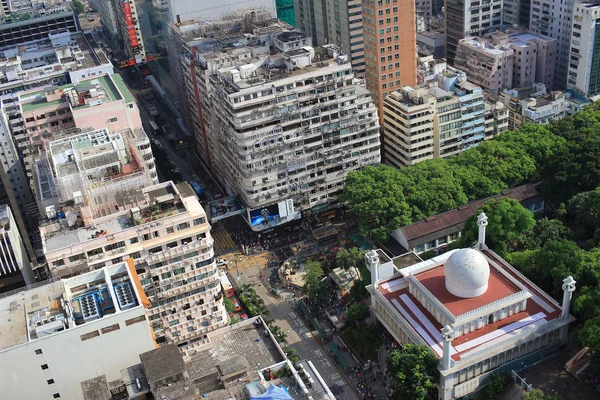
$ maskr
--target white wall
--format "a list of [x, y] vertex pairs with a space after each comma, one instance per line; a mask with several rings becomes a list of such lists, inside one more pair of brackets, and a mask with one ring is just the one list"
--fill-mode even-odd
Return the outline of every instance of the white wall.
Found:
[[[129, 326], [125, 326], [125, 321], [144, 314], [143, 307], [138, 307], [91, 322], [65, 331], [0, 352], [0, 391], [2, 399], [52, 399], [53, 394], [59, 393], [61, 399], [75, 399], [80, 400], [83, 396], [80, 382], [105, 374], [108, 381], [120, 378], [120, 370], [139, 363], [139, 354], [155, 348], [147, 320]], [[82, 342], [80, 335], [112, 325], [118, 323], [119, 329]], [[44, 354], [36, 355], [35, 349], [41, 349]], [[49, 369], [41, 370], [42, 364], [47, 364]], [[54, 379], [54, 384], [47, 384], [48, 379]]]
[[276, 16], [276, 7], [275, 0], [222, 0], [217, 2], [203, 1], [177, 0], [169, 0], [169, 18], [171, 23], [182, 23], [188, 21], [192, 21], [196, 19], [208, 21], [213, 20], [218, 20], [231, 15], [240, 10], [271, 10], [272, 15]]
[[96, 76], [100, 76], [106, 74], [112, 74], [115, 72], [112, 63], [108, 63], [97, 66], [89, 68], [78, 70], [73, 71], [69, 71], [69, 75], [72, 83], [78, 84], [80, 79], [88, 77]]

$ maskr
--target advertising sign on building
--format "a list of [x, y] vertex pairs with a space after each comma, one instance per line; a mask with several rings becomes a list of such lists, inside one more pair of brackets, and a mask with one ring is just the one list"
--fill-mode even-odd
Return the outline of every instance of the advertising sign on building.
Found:
[[128, 30], [130, 41], [132, 47], [138, 47], [138, 42], [136, 33], [135, 28], [131, 27], [129, 27]]
[[130, 5], [128, 4], [130, 3], [125, 2], [123, 6], [126, 23], [126, 26], [129, 27], [133, 26], [133, 18]]

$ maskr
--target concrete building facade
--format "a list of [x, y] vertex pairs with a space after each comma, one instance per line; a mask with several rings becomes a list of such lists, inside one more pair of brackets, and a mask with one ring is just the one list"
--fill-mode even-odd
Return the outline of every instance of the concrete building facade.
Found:
[[455, 81], [451, 69], [439, 78], [439, 82], [431, 78], [428, 83], [416, 88], [406, 87], [399, 93], [394, 91], [384, 103], [383, 150], [385, 164], [400, 168], [412, 165], [424, 160], [455, 155], [485, 140], [490, 139], [507, 129], [507, 112], [501, 103], [484, 101], [483, 91], [477, 86], [463, 80]]
[[[216, 120], [213, 136], [219, 138], [220, 147], [219, 168], [215, 170], [225, 185], [236, 192], [247, 209], [247, 221], [254, 230], [262, 230], [299, 217], [301, 211], [332, 202], [343, 189], [345, 178], [349, 172], [366, 165], [378, 164], [380, 160], [379, 126], [376, 111], [368, 91], [355, 82], [353, 71], [345, 56], [326, 53], [315, 54], [315, 50], [303, 43], [311, 38], [296, 32], [278, 34], [274, 39], [274, 47], [279, 53], [259, 56], [259, 61], [249, 64], [221, 69], [210, 77]], [[280, 65], [278, 71], [268, 69], [267, 65]]]
[[568, 87], [573, 89], [580, 93], [590, 97], [600, 95], [600, 52], [597, 47], [600, 46], [600, 30], [598, 26], [600, 18], [600, 3], [596, 2], [589, 3], [577, 3], [574, 10], [572, 28], [572, 36], [569, 59], [568, 72]]
[[540, 124], [544, 125], [556, 120], [561, 119], [568, 115], [571, 105], [571, 103], [562, 91], [555, 91], [547, 93], [545, 86], [541, 84], [536, 84], [529, 88], [506, 90], [502, 93], [501, 100], [505, 104], [509, 111], [509, 129], [513, 130], [517, 130], [526, 123]]
[[416, 36], [415, 3], [413, 0], [403, 1], [394, 0], [385, 2], [381, 1], [364, 2], [362, 6], [363, 10], [363, 33], [365, 45], [365, 75], [367, 88], [370, 92], [379, 111], [380, 124], [383, 124], [383, 107], [385, 97], [392, 92], [406, 86], [412, 86], [416, 85], [417, 67]]
[[556, 48], [556, 40], [542, 35], [523, 32], [508, 34], [501, 32], [497, 32], [487, 37], [466, 38], [461, 40], [458, 47], [455, 65], [466, 72], [469, 80], [494, 93], [499, 93], [504, 89], [528, 87], [536, 83], [541, 83], [545, 85], [554, 85], [554, 63]]
[[155, 345], [144, 309], [149, 305], [136, 277], [132, 262], [119, 263], [68, 279], [60, 280], [4, 297], [0, 301], [3, 334], [0, 343], [0, 386], [5, 397], [15, 399], [48, 398], [83, 399], [81, 382], [103, 374], [110, 380], [121, 379], [121, 370], [139, 362], [139, 354], [153, 349]]
[[460, 40], [467, 37], [480, 36], [501, 27], [502, 23], [502, 14], [503, 0], [493, 0], [489, 2], [477, 0], [469, 0], [465, 1], [459, 0], [446, 0], [444, 12], [444, 26], [446, 38], [446, 58], [450, 65], [454, 65], [458, 47]]
[[344, 54], [348, 55], [356, 74], [362, 76], [365, 68], [362, 9], [360, 0], [353, 0], [341, 2], [332, 0], [294, 0], [296, 19], [296, 28], [307, 35], [312, 37], [312, 46], [321, 46], [331, 44], [340, 46]]
[[531, 5], [530, 30], [543, 35], [557, 40], [555, 55], [555, 68], [554, 85], [546, 85], [553, 90], [564, 90], [567, 85], [567, 79], [569, 67], [569, 62], [571, 42], [571, 32], [572, 24], [576, 22], [572, 20], [576, 1], [548, 0], [532, 0]]
[[19, 231], [17, 224], [9, 206], [3, 203], [0, 207], [0, 284], [3, 290], [15, 283], [10, 282], [6, 284], [6, 278], [20, 277], [26, 285], [31, 285], [35, 283], [30, 257], [23, 239]]
[[125, 53], [128, 59], [130, 65], [138, 64], [146, 62], [146, 52], [142, 35], [142, 30], [140, 24], [140, 18], [137, 11], [136, 1], [131, 0], [112, 0], [114, 5], [114, 9], [116, 16], [118, 28], [124, 48]]

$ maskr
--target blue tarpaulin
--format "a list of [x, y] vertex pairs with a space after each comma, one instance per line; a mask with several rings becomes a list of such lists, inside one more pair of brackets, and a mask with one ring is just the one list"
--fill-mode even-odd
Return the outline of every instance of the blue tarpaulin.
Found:
[[285, 388], [276, 386], [271, 384], [266, 392], [260, 395], [256, 396], [250, 396], [251, 400], [256, 400], [254, 399], [261, 400], [292, 400], [294, 399], [290, 396]]

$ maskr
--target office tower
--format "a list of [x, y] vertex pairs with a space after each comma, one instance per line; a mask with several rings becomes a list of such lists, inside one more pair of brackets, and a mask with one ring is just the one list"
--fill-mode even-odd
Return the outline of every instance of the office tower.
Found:
[[112, 38], [118, 40], [120, 36], [119, 22], [115, 8], [115, 2], [111, 0], [100, 0], [95, 4], [95, 8], [98, 12], [100, 16], [100, 20], [103, 28], [105, 29], [103, 33]]
[[0, 336], [0, 383], [4, 398], [17, 399], [51, 398], [72, 399], [84, 399], [82, 382], [103, 375], [111, 382], [123, 379], [122, 370], [139, 363], [139, 354], [154, 349], [155, 345], [145, 312], [149, 304], [140, 286], [131, 259], [68, 279], [60, 280], [0, 298], [0, 328], [4, 334]]
[[557, 41], [545, 36], [528, 32], [519, 32], [508, 34], [501, 32], [496, 32], [486, 37], [479, 37], [460, 39], [455, 60], [455, 66], [466, 72], [468, 79], [485, 89], [494, 93], [500, 93], [505, 89], [530, 87], [535, 83], [541, 83], [549, 86], [553, 85], [555, 68], [554, 63]]
[[128, 129], [112, 133], [105, 129], [57, 139], [46, 144], [45, 158], [37, 160], [36, 169], [42, 209], [46, 218], [40, 227], [45, 256], [53, 277], [71, 276], [117, 263], [131, 257], [135, 263], [134, 271], [151, 303], [147, 311], [158, 343], [177, 343], [184, 353], [204, 343], [206, 332], [224, 326], [228, 320], [223, 304], [208, 222], [195, 194], [186, 182], [176, 185], [171, 182], [158, 183], [153, 173], [155, 167], [149, 141], [142, 129]]
[[[211, 64], [217, 74], [210, 74], [211, 96], [209, 101], [214, 107], [214, 121], [205, 127], [207, 136], [218, 143], [220, 151], [213, 169], [218, 178], [238, 193], [245, 208], [242, 214], [254, 230], [263, 230], [300, 217], [300, 212], [317, 206], [326, 207], [343, 190], [345, 178], [349, 172], [367, 165], [378, 164], [380, 159], [379, 127], [376, 110], [369, 94], [363, 87], [355, 83], [352, 68], [344, 55], [336, 55], [332, 49], [317, 51], [308, 45], [310, 38], [298, 32], [284, 32], [273, 37], [273, 52], [259, 42], [253, 47], [237, 47], [234, 54], [251, 62], [219, 69], [217, 64]], [[200, 68], [208, 69], [213, 57], [221, 57], [218, 53], [201, 55]], [[247, 57], [255, 53], [257, 58]]]
[[597, 49], [600, 44], [600, 30], [598, 26], [600, 19], [600, 3], [596, 2], [589, 3], [577, 3], [573, 14], [572, 35], [568, 73], [568, 87], [576, 90], [576, 91], [589, 97], [598, 95], [600, 92], [600, 60]]
[[366, 80], [367, 88], [371, 93], [379, 113], [380, 124], [383, 124], [383, 101], [388, 94], [405, 86], [412, 86], [416, 85], [417, 66], [415, 4], [413, 0], [404, 1], [392, 0], [378, 0], [363, 3], [363, 31], [365, 46]]
[[489, 2], [480, 0], [476, 1], [470, 0], [465, 1], [459, 0], [446, 0], [445, 4], [444, 21], [446, 40], [446, 57], [449, 63], [453, 66], [456, 55], [459, 40], [471, 36], [481, 36], [485, 33], [492, 32], [502, 26], [502, 14], [503, 0], [493, 0]]
[[[575, 5], [575, 1], [551, 0], [533, 0], [531, 6], [530, 29], [535, 32], [556, 39], [557, 41], [555, 56], [555, 73], [553, 85], [547, 88], [554, 90], [564, 90], [567, 85], [567, 76], [569, 68], [569, 63], [571, 40], [571, 34], [572, 24], [577, 23], [572, 18]], [[575, 36], [573, 39], [578, 40]]]
[[352, 0], [340, 2], [329, 0], [295, 0], [294, 4], [296, 12], [296, 28], [312, 38], [314, 46], [333, 44], [340, 46], [343, 52], [348, 55], [356, 74], [362, 76], [365, 68], [362, 10], [360, 0]]

